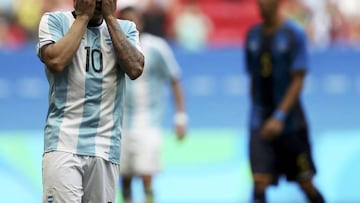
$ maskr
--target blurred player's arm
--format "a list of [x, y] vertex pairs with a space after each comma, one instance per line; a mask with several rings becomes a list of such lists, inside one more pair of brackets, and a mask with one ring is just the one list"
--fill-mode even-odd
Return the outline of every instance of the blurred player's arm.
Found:
[[[142, 73], [144, 65], [144, 57], [142, 53], [128, 40], [120, 26], [115, 15], [116, 3], [112, 0], [102, 0], [102, 13], [105, 20], [107, 24], [108, 28], [116, 54], [117, 59], [120, 66], [123, 70], [129, 77], [129, 78], [133, 80], [139, 77]], [[136, 27], [134, 24], [134, 31]]]
[[[283, 99], [279, 105], [274, 115], [276, 117], [276, 113], [280, 111], [284, 118], [291, 110], [294, 105], [297, 101], [301, 92], [303, 85], [308, 66], [308, 59], [306, 33], [302, 31], [300, 31], [295, 34], [295, 45], [293, 62], [291, 68], [291, 82], [285, 94]], [[283, 120], [282, 116], [280, 114], [280, 120]]]
[[292, 75], [291, 76], [291, 81], [285, 94], [282, 100], [277, 108], [270, 118], [266, 121], [264, 125], [262, 130], [262, 134], [266, 137], [271, 138], [278, 135], [282, 132], [284, 126], [284, 122], [288, 113], [289, 113], [295, 104], [297, 102], [303, 86], [305, 76], [308, 66], [307, 48], [306, 35], [304, 32], [301, 31], [295, 34], [295, 46], [293, 62], [291, 68]]
[[184, 101], [182, 89], [180, 81], [177, 79], [172, 79], [171, 82], [171, 86], [173, 94], [176, 111], [174, 121], [177, 138], [181, 140], [185, 137], [187, 128], [187, 119], [188, 121], [187, 115], [185, 110], [185, 106]]
[[283, 99], [278, 108], [278, 109], [286, 114], [290, 111], [294, 105], [298, 100], [300, 94], [302, 90], [303, 84], [304, 83], [305, 71], [301, 70], [297, 71], [292, 73], [292, 78], [291, 83]]
[[297, 71], [292, 73], [292, 79], [283, 99], [279, 105], [277, 109], [273, 114], [273, 116], [268, 119], [265, 123], [262, 129], [262, 135], [270, 139], [271, 139], [278, 135], [282, 132], [285, 118], [288, 112], [290, 112], [292, 108], [298, 100], [300, 94], [303, 86], [304, 77], [305, 75], [305, 71]]
[[91, 1], [83, 2], [77, 4], [77, 16], [73, 24], [70, 29], [63, 38], [56, 42], [51, 44], [45, 45], [41, 48], [40, 53], [42, 61], [46, 64], [46, 66], [50, 71], [55, 73], [62, 72], [66, 66], [70, 63], [77, 51], [81, 42], [82, 38], [86, 31], [87, 25], [91, 18], [94, 12], [95, 8], [95, 1]]

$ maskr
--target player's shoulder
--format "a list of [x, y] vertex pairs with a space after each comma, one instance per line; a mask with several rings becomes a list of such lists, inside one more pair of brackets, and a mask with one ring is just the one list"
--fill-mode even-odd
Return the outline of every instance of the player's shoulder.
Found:
[[45, 16], [47, 16], [56, 17], [54, 18], [58, 17], [67, 16], [71, 16], [72, 14], [72, 12], [70, 11], [53, 11], [51, 12], [46, 12], [42, 15]]
[[261, 23], [256, 23], [258, 24], [255, 24], [249, 28], [247, 32], [246, 37], [248, 39], [255, 36], [261, 35]]
[[137, 31], [136, 28], [136, 26], [134, 22], [132, 21], [120, 19], [117, 19], [118, 23], [121, 27], [123, 31], [128, 32], [132, 32]]
[[55, 11], [51, 12], [45, 12], [42, 16], [40, 23], [41, 24], [47, 26], [49, 26], [51, 23], [54, 27], [56, 24], [57, 28], [58, 26], [62, 26], [65, 24], [62, 22], [66, 22], [72, 20], [70, 19], [75, 19], [71, 11]]
[[121, 19], [117, 19], [118, 23], [122, 25], [126, 25], [129, 26], [135, 24], [133, 21]]
[[291, 33], [298, 38], [305, 38], [306, 36], [306, 34], [304, 28], [300, 25], [294, 21], [289, 19], [286, 19], [284, 22], [284, 26], [283, 26], [286, 31]]
[[253, 25], [249, 28], [248, 33], [261, 32], [261, 29], [262, 23], [257, 23]]

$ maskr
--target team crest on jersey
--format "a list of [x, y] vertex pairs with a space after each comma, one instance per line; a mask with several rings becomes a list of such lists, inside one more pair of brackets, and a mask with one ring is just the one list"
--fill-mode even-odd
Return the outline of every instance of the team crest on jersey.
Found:
[[54, 202], [55, 190], [53, 189], [49, 189], [46, 194], [46, 202], [49, 203], [53, 203]]
[[104, 40], [107, 45], [111, 45], [112, 44], [112, 40], [109, 33], [107, 31], [103, 30], [102, 33]]
[[112, 41], [110, 37], [109, 38], [105, 38], [105, 41], [107, 45], [111, 45], [112, 43]]

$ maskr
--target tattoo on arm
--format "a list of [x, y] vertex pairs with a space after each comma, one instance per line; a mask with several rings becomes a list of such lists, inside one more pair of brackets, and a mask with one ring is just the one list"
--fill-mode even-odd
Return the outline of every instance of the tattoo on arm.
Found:
[[120, 63], [124, 65], [130, 65], [134, 63], [143, 63], [143, 55], [130, 43], [129, 42], [126, 38], [122, 38], [119, 43], [119, 44], [122, 48], [120, 53], [122, 57], [120, 59]]
[[129, 42], [124, 34], [121, 29], [117, 28], [115, 31], [117, 36], [122, 36], [119, 38], [115, 38], [119, 40], [118, 41], [114, 43], [115, 48], [118, 54], [119, 63], [123, 68], [127, 69], [134, 66], [140, 64], [142, 67], [144, 63], [144, 57], [141, 52], [138, 51], [134, 45], [133, 45]]

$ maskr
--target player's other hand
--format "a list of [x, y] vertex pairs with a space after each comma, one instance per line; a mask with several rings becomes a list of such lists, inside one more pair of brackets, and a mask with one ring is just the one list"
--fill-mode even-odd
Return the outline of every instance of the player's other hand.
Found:
[[95, 11], [96, 4], [96, 1], [94, 0], [75, 0], [75, 10], [77, 15], [80, 16], [85, 16], [89, 18], [90, 20], [93, 16]]
[[186, 135], [186, 126], [184, 125], [176, 125], [175, 128], [177, 139], [180, 141], [184, 139]]
[[109, 16], [113, 16], [115, 15], [116, 7], [117, 3], [116, 0], [102, 0], [102, 16], [105, 18]]
[[261, 131], [262, 136], [266, 139], [271, 140], [272, 140], [279, 136], [283, 129], [283, 122], [273, 118], [269, 118], [265, 123]]

